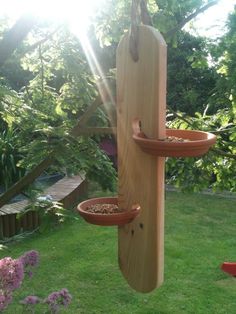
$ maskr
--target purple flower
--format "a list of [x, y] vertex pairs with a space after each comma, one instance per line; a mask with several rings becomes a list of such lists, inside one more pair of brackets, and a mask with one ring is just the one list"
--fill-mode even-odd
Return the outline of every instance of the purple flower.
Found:
[[[25, 273], [31, 276], [32, 274], [32, 268], [38, 265], [39, 261], [39, 254], [36, 250], [32, 250], [27, 252], [18, 259], [13, 259], [10, 257], [6, 257], [0, 260], [0, 312], [6, 309], [8, 305], [12, 302], [12, 292], [21, 286]], [[59, 291], [54, 292], [49, 295], [45, 300], [43, 300], [36, 296], [30, 295], [23, 299], [20, 303], [24, 306], [25, 310], [29, 311], [32, 313], [36, 312], [34, 308], [36, 304], [41, 303], [47, 304], [51, 313], [55, 314], [58, 313], [61, 307], [67, 307], [71, 301], [72, 297], [69, 293], [67, 289], [64, 288]]]
[[24, 267], [28, 267], [29, 266], [34, 267], [38, 265], [39, 261], [39, 255], [38, 251], [34, 250], [32, 250], [27, 252], [19, 258], [21, 259], [21, 260], [24, 266]]
[[6, 308], [11, 302], [12, 300], [12, 296], [11, 292], [7, 291], [4, 291], [0, 289], [0, 312]]
[[72, 297], [69, 293], [69, 291], [65, 288], [64, 288], [59, 291], [54, 292], [49, 295], [44, 301], [49, 307], [53, 314], [54, 313], [58, 313], [60, 307], [62, 306], [66, 307], [70, 304]]
[[34, 250], [32, 250], [27, 252], [18, 259], [21, 260], [22, 264], [23, 264], [25, 273], [30, 277], [32, 277], [33, 274], [31, 270], [32, 268], [37, 266], [39, 262], [39, 255], [38, 251]]
[[27, 296], [26, 298], [19, 302], [22, 304], [25, 305], [34, 305], [40, 303], [40, 298], [36, 296]]
[[12, 257], [6, 257], [0, 260], [0, 290], [7, 291], [11, 292], [12, 291], [20, 287], [21, 284], [24, 277], [24, 270], [23, 265], [21, 261], [17, 259], [16, 260], [11, 258]]

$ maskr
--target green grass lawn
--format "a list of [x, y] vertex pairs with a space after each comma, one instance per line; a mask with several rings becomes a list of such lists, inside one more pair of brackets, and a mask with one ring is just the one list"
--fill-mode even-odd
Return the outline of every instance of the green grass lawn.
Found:
[[27, 250], [35, 249], [39, 251], [41, 261], [34, 277], [30, 280], [25, 280], [21, 289], [15, 293], [15, 301], [5, 313], [21, 314], [21, 307], [16, 303], [30, 293], [43, 297], [56, 290], [66, 287], [74, 297], [69, 309], [64, 313], [79, 313], [90, 314], [94, 313], [151, 314], [165, 314], [192, 313], [197, 314], [236, 313], [236, 279], [228, 276], [218, 268], [223, 261], [236, 261], [236, 200], [226, 199], [214, 196], [168, 192], [166, 199], [165, 242], [165, 280], [163, 286], [148, 294], [137, 293], [129, 287], [119, 271], [117, 260], [117, 228], [93, 226], [86, 223], [81, 219], [72, 222], [68, 222], [53, 231], [35, 235], [22, 241], [9, 245], [8, 250], [0, 251], [0, 257], [8, 256], [17, 257]]

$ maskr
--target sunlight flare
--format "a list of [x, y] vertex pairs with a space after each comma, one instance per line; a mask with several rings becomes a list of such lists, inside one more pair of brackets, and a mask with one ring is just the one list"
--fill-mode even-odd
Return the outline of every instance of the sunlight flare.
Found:
[[89, 24], [92, 16], [96, 13], [96, 11], [104, 2], [104, 0], [66, 0], [62, 1], [52, 0], [39, 0], [41, 1], [23, 0], [19, 1], [15, 0], [10, 0], [1, 4], [1, 15], [5, 15], [13, 19], [17, 19], [21, 15], [25, 13], [32, 14], [38, 18], [44, 18], [57, 21], [65, 21], [71, 26], [75, 29], [76, 28], [78, 33], [86, 31]]
[[80, 34], [80, 41], [85, 53], [87, 59], [91, 70], [95, 78], [97, 79], [96, 82], [97, 87], [103, 103], [108, 115], [109, 119], [112, 123], [114, 123], [112, 115], [110, 115], [109, 104], [112, 104], [115, 108], [116, 102], [114, 98], [113, 93], [110, 87], [109, 81], [105, 74], [104, 74], [102, 69], [98, 61], [95, 53], [86, 34]]

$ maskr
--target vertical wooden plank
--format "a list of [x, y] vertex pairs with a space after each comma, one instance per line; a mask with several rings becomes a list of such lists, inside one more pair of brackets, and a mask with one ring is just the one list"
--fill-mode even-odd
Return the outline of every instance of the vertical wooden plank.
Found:
[[39, 215], [37, 211], [32, 211], [33, 219], [33, 229], [37, 229], [35, 228], [39, 227]]
[[139, 29], [139, 44], [138, 48], [139, 56], [138, 62], [133, 62], [129, 52], [129, 36], [128, 32], [122, 39], [117, 50], [117, 130], [118, 152], [118, 176], [119, 180], [118, 195], [118, 201], [121, 208], [129, 209], [134, 204], [140, 203], [141, 207], [141, 214], [133, 222], [118, 229], [118, 249], [120, 269], [130, 285], [139, 292], [149, 292], [161, 284], [163, 280], [164, 246], [164, 158], [159, 158], [143, 153], [132, 139], [132, 123], [135, 118], [141, 119], [142, 129], [148, 137], [159, 138], [165, 138], [166, 91], [166, 44], [160, 33], [152, 27], [141, 25]]
[[0, 239], [3, 239], [4, 235], [3, 237], [3, 217], [0, 213]]
[[21, 223], [21, 230], [24, 231], [28, 230], [28, 226], [27, 217], [28, 213], [24, 214], [20, 219]]
[[15, 224], [16, 234], [18, 234], [20, 232], [21, 228], [21, 218], [19, 218], [17, 217], [18, 213], [16, 214], [15, 215]]
[[3, 215], [3, 236], [7, 238], [10, 237], [10, 226], [9, 215], [5, 215], [4, 217]]
[[30, 211], [26, 214], [27, 218], [27, 230], [32, 230], [33, 228], [33, 211]]
[[9, 220], [9, 236], [11, 237], [15, 235], [16, 233], [16, 214], [10, 214], [9, 216], [8, 214]]

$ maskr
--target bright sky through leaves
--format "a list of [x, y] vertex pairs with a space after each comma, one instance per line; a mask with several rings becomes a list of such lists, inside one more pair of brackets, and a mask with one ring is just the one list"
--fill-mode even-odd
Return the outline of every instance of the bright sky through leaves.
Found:
[[[213, 6], [203, 13], [198, 16], [193, 22], [193, 26], [196, 30], [197, 34], [211, 38], [215, 38], [220, 36], [224, 33], [225, 29], [225, 23], [227, 19], [229, 13], [233, 11], [234, 7], [235, 4], [236, 6], [236, 1], [234, 0], [220, 0], [218, 4]], [[187, 28], [188, 30], [190, 25], [187, 25], [186, 30]]]
[[97, 8], [104, 3], [104, 0], [66, 0], [62, 1], [54, 0], [9, 0], [7, 1], [2, 1], [1, 6], [1, 15], [6, 15], [15, 20], [23, 13], [31, 13], [38, 17], [49, 18], [55, 20], [65, 20], [71, 24], [72, 28], [77, 27], [79, 33], [87, 28], [90, 19], [95, 13]]
[[[70, 24], [74, 32], [78, 34], [78, 35], [86, 29], [89, 23], [90, 18], [95, 14], [98, 7], [103, 5], [107, 2], [104, 0], [60, 0], [62, 1], [54, 0], [10, 0], [6, 1], [1, 1], [1, 8], [0, 15], [6, 14], [15, 20], [24, 12], [30, 12], [42, 17], [67, 20]], [[236, 1], [234, 0], [220, 0], [218, 4], [209, 9], [204, 13], [200, 14], [192, 23], [187, 25], [185, 29], [190, 29], [191, 25], [195, 28], [197, 34], [209, 37], [214, 38], [220, 35], [224, 32], [224, 25], [228, 15], [232, 11]]]

